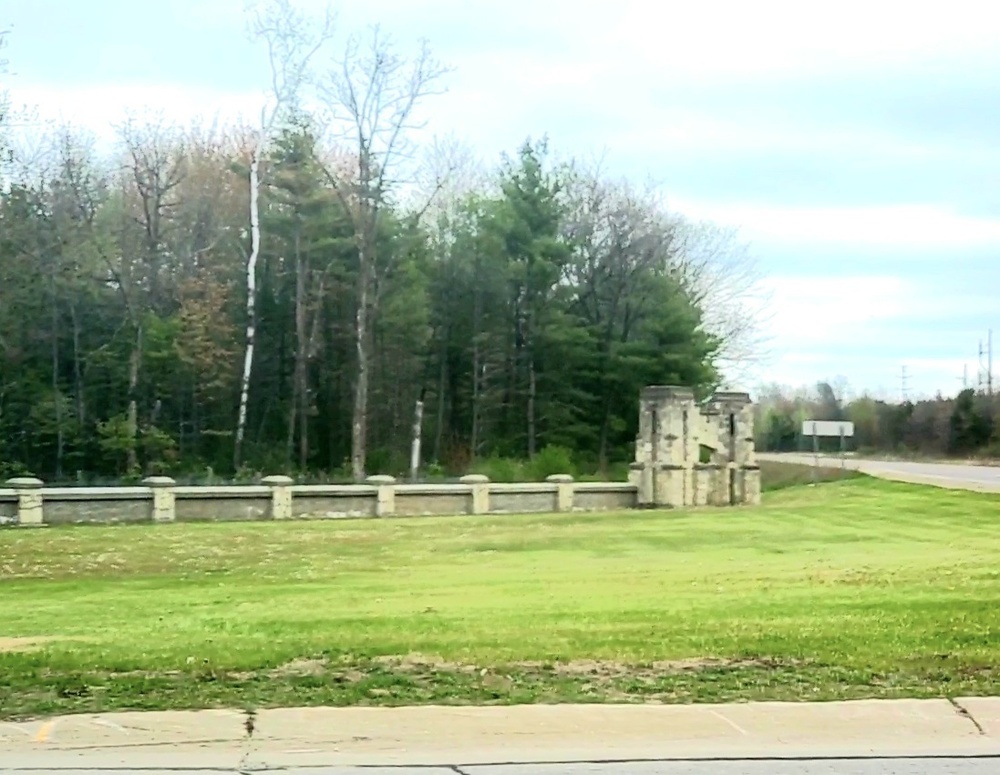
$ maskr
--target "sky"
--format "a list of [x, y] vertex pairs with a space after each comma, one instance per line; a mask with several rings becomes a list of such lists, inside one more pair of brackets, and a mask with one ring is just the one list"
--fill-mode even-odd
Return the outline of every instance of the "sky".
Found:
[[[980, 374], [979, 346], [994, 325], [1000, 342], [1000, 25], [988, 2], [867, 0], [824, 4], [774, 0], [644, 0], [343, 0], [335, 4], [339, 38], [377, 22], [407, 52], [425, 37], [438, 58], [450, 67], [446, 93], [424, 104], [429, 132], [460, 137], [486, 161], [515, 150], [525, 138], [546, 135], [559, 155], [603, 156], [606, 170], [639, 182], [654, 180], [673, 211], [736, 229], [755, 260], [769, 296], [768, 358], [748, 380], [797, 386], [844, 377], [855, 395], [865, 390], [890, 399], [954, 393]], [[10, 28], [8, 85], [16, 101], [35, 106], [41, 119], [69, 120], [108, 140], [127, 109], [154, 109], [180, 121], [257, 115], [268, 84], [267, 56], [246, 37], [245, 0], [0, 0], [0, 29]], [[320, 8], [322, 0], [295, 0], [306, 10]]]

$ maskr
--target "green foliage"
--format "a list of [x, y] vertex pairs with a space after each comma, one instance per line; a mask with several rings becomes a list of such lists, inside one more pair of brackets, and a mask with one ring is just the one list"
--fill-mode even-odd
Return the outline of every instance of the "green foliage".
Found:
[[[138, 445], [138, 440], [132, 431], [130, 421], [125, 413], [120, 413], [97, 423], [96, 428], [99, 448], [113, 459], [114, 465], [122, 470], [126, 470], [126, 462], [129, 452], [134, 452]], [[137, 475], [138, 471], [126, 471], [126, 475], [133, 476]]]
[[[996, 440], [998, 401], [968, 388], [952, 399], [942, 397], [916, 402], [890, 403], [865, 395], [848, 402], [835, 395], [828, 384], [822, 382], [815, 396], [803, 394], [793, 397], [773, 393], [758, 403], [755, 429], [758, 448], [763, 451], [791, 451], [812, 449], [813, 440], [801, 436], [801, 423], [807, 419], [847, 419], [855, 424], [855, 437], [847, 440], [848, 448], [869, 455], [878, 454], [936, 456], [967, 456], [1000, 457], [993, 446]], [[818, 441], [820, 452], [837, 452], [840, 448], [840, 439], [825, 438]]]
[[576, 475], [576, 467], [573, 462], [571, 450], [561, 446], [547, 445], [526, 465], [526, 471], [530, 479], [536, 481], [544, 481], [549, 475], [563, 474]]
[[[0, 192], [0, 455], [9, 465], [37, 471], [42, 478], [105, 481], [165, 472], [192, 482], [207, 475], [230, 482], [280, 472], [311, 481], [343, 477], [342, 462], [350, 456], [358, 351], [355, 333], [359, 299], [358, 208], [351, 186], [329, 174], [330, 154], [309, 116], [292, 115], [281, 125], [261, 162], [261, 238], [255, 311], [255, 353], [241, 471], [233, 471], [236, 416], [246, 326], [247, 155], [232, 144], [194, 136], [185, 141], [138, 133], [132, 140], [153, 145], [125, 158], [157, 169], [106, 168], [69, 135], [54, 157], [55, 163]], [[600, 178], [584, 182], [577, 170], [553, 160], [546, 141], [528, 141], [501, 162], [488, 188], [444, 202], [425, 218], [386, 195], [379, 203], [369, 300], [367, 471], [407, 475], [415, 403], [423, 399], [423, 472], [430, 477], [480, 470], [494, 480], [541, 479], [553, 473], [608, 476], [632, 458], [639, 390], [647, 384], [682, 383], [704, 395], [717, 381], [718, 342], [704, 332], [698, 300], [681, 280], [673, 221], [654, 203]], [[608, 188], [612, 208], [587, 193], [590, 184]], [[153, 189], [170, 179], [169, 191]]]
[[974, 390], [966, 389], [961, 392], [955, 401], [950, 420], [950, 430], [949, 451], [953, 453], [967, 453], [982, 448], [990, 442], [994, 430], [993, 419], [988, 403], [978, 401]]
[[471, 467], [469, 473], [483, 475], [489, 478], [490, 482], [505, 483], [512, 483], [526, 480], [524, 461], [495, 456], [493, 456], [477, 462]]

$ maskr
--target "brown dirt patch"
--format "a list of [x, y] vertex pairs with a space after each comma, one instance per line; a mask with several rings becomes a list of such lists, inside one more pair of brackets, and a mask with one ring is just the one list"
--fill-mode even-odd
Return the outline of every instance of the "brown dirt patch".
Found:
[[[497, 667], [501, 671], [521, 670], [530, 673], [548, 673], [563, 677], [590, 677], [606, 679], [628, 677], [646, 677], [724, 669], [757, 668], [774, 669], [793, 666], [790, 662], [764, 658], [692, 658], [680, 660], [659, 661], [643, 664], [627, 664], [613, 661], [593, 660], [574, 660], [567, 662], [548, 663], [537, 661], [524, 661], [508, 663]], [[472, 665], [457, 663], [417, 654], [379, 657], [374, 660], [377, 664], [402, 672], [424, 672], [429, 669], [452, 672], [488, 674], [492, 670]]]
[[57, 636], [5, 637], [7, 636], [0, 636], [0, 653], [28, 652], [40, 650], [47, 644], [52, 642], [69, 640], [68, 638]]
[[328, 662], [324, 659], [296, 659], [270, 671], [270, 675], [277, 678], [286, 677], [301, 677], [320, 676], [327, 672]]

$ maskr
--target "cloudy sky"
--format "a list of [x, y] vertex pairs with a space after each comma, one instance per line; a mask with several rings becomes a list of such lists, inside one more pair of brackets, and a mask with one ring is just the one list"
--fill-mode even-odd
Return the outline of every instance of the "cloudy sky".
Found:
[[[526, 137], [547, 134], [561, 155], [605, 153], [607, 168], [638, 180], [655, 179], [674, 210], [739, 228], [773, 292], [771, 359], [761, 379], [796, 385], [844, 376], [853, 388], [899, 397], [904, 366], [910, 395], [960, 390], [964, 370], [976, 381], [979, 342], [995, 324], [1000, 335], [1000, 29], [990, 2], [869, 0], [828, 3], [729, 0], [340, 0], [338, 28], [344, 35], [377, 21], [404, 47], [427, 37], [437, 56], [453, 68], [447, 94], [426, 105], [432, 131], [464, 138], [487, 160], [514, 149]], [[265, 56], [245, 38], [244, 0], [0, 0], [0, 27], [13, 27], [8, 54], [14, 74], [8, 81], [17, 100], [37, 106], [42, 117], [71, 119], [107, 139], [126, 108], [153, 107], [186, 121], [194, 116], [256, 115], [268, 78]]]

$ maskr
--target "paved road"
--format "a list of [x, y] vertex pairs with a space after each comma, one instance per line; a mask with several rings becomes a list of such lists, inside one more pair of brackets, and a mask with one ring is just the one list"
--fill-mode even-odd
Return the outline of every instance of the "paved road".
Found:
[[[282, 775], [995, 775], [1000, 769], [1000, 758], [913, 758], [909, 759], [880, 759], [801, 761], [756, 761], [648, 762], [589, 764], [526, 764], [506, 766], [355, 768], [299, 768], [271, 770]], [[6, 770], [0, 763], [0, 772], [4, 775], [121, 775], [129, 769], [81, 770], [50, 769]], [[206, 775], [223, 772], [217, 769], [189, 770], [143, 770], [143, 775]]]
[[[955, 489], [965, 489], [989, 492], [1000, 492], [1000, 466], [986, 466], [955, 463], [919, 463], [913, 462], [846, 459], [846, 466], [874, 476], [902, 481], [934, 485]], [[811, 455], [789, 454], [759, 454], [759, 459], [814, 465], [815, 458]], [[820, 455], [820, 465], [825, 467], [842, 465], [839, 458]]]

